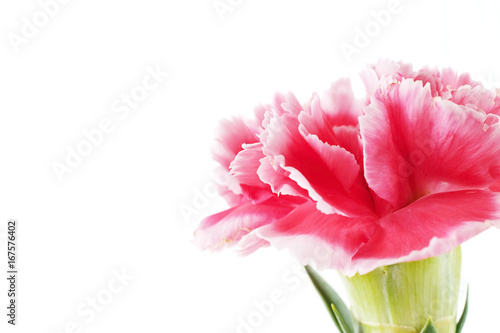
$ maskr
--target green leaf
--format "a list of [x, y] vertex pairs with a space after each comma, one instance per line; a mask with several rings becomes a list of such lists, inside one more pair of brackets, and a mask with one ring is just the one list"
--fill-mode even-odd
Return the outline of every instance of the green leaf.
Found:
[[336, 326], [341, 333], [354, 333], [353, 321], [350, 312], [340, 297], [326, 281], [313, 269], [308, 264], [305, 268], [313, 284], [323, 300]]
[[459, 321], [457, 324], [456, 333], [460, 333], [461, 332], [463, 328], [467, 317], [468, 311], [468, 307], [469, 291], [469, 287], [467, 287], [467, 293], [466, 300], [463, 312]]
[[439, 333], [435, 327], [432, 321], [431, 317], [429, 317], [426, 324], [420, 333]]
[[342, 317], [333, 303], [332, 302], [331, 307], [332, 309], [338, 324], [342, 333], [346, 333], [353, 332], [348, 329], [346, 324]]

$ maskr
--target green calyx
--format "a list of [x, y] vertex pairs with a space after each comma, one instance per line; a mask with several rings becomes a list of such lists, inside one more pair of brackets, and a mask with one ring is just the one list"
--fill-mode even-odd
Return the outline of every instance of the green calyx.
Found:
[[321, 296], [336, 326], [340, 333], [460, 333], [463, 327], [468, 307], [467, 302], [460, 322], [456, 323], [461, 263], [461, 251], [459, 247], [444, 255], [423, 260], [380, 267], [367, 274], [350, 277], [343, 276], [343, 281], [348, 293], [351, 303], [351, 308], [350, 312], [335, 291], [310, 267], [306, 265], [306, 270], [314, 285]]
[[461, 251], [458, 247], [452, 251], [443, 255], [423, 260], [380, 267], [364, 275], [357, 274], [351, 278], [344, 277], [343, 281], [351, 301], [353, 315], [361, 322], [365, 332], [385, 332], [375, 328], [381, 325], [393, 325], [407, 328], [406, 331], [411, 332], [410, 327], [415, 333], [419, 333], [425, 326], [430, 316], [439, 333], [456, 333], [456, 324], [455, 320], [457, 311], [461, 264]]

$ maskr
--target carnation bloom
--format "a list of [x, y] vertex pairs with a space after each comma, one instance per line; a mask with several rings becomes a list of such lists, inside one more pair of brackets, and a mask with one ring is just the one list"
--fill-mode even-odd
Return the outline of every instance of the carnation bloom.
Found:
[[[465, 74], [460, 75], [449, 69], [422, 69], [416, 72], [408, 64], [381, 61], [361, 74], [367, 90], [366, 98], [359, 100], [354, 97], [349, 80], [343, 79], [336, 82], [321, 96], [315, 94], [307, 103], [302, 104], [291, 94], [277, 95], [273, 105], [257, 107], [256, 120], [251, 122], [235, 119], [223, 123], [214, 154], [230, 179], [223, 185], [222, 193], [232, 208], [204, 219], [195, 232], [195, 242], [202, 248], [218, 249], [235, 244], [242, 253], [247, 254], [267, 245], [288, 249], [305, 264], [314, 259], [319, 267], [337, 269], [349, 276], [368, 273], [379, 266], [424, 259], [447, 253], [465, 241], [499, 222], [500, 216], [500, 135], [500, 100], [494, 91], [486, 89]], [[329, 254], [318, 261], [319, 252]]]

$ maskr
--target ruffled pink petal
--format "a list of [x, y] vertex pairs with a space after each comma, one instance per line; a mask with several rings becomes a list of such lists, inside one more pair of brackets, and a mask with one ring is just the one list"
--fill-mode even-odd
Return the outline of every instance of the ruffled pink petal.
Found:
[[381, 85], [381, 81], [394, 80], [400, 82], [404, 79], [414, 79], [414, 81], [422, 81], [423, 85], [429, 84], [431, 89], [431, 95], [435, 97], [439, 96], [445, 99], [449, 99], [452, 95], [452, 92], [466, 85], [473, 87], [479, 86], [480, 83], [471, 79], [468, 73], [459, 74], [450, 68], [445, 68], [441, 70], [434, 68], [425, 67], [415, 72], [412, 68], [411, 64], [406, 64], [402, 62], [396, 62], [385, 59], [380, 59], [377, 64], [370, 67], [361, 73], [361, 77], [365, 85], [368, 96], [372, 96]]
[[242, 148], [242, 144], [249, 144], [259, 142], [257, 135], [260, 131], [258, 125], [248, 124], [240, 118], [231, 118], [233, 119], [221, 121], [217, 129], [216, 142], [212, 149], [212, 153], [215, 160], [225, 168], [227, 169], [235, 157]]
[[[333, 145], [342, 147], [354, 155], [358, 164], [362, 165], [362, 144], [358, 126], [358, 118], [362, 113], [363, 104], [359, 101], [354, 102], [353, 97], [343, 96], [337, 99], [334, 99], [338, 106], [345, 104], [345, 111], [338, 107], [335, 111], [333, 107], [329, 111], [323, 110], [322, 104], [317, 96], [313, 96], [309, 109], [300, 113], [298, 118], [300, 123], [299, 128], [300, 132], [304, 135], [314, 134], [323, 142]], [[350, 90], [350, 83], [341, 81], [336, 84], [342, 86], [347, 83]], [[339, 115], [339, 120], [334, 119]]]
[[455, 91], [449, 100], [457, 104], [488, 113], [492, 110], [495, 105], [495, 93], [492, 91], [479, 86], [473, 88], [467, 85], [466, 86], [462, 86]]
[[363, 168], [363, 144], [361, 138], [359, 127], [347, 126], [334, 126], [333, 131], [334, 135], [337, 141], [337, 145], [345, 149], [352, 154], [353, 154], [358, 164]]
[[244, 144], [242, 149], [237, 155], [230, 165], [230, 173], [231, 175], [239, 185], [240, 188], [245, 197], [254, 202], [259, 202], [273, 196], [270, 186], [267, 184], [262, 182], [257, 173], [257, 171], [260, 166], [260, 159], [264, 158], [264, 155], [262, 151], [262, 143], [255, 143], [253, 144]]
[[210, 174], [211, 179], [215, 188], [221, 197], [223, 197], [230, 207], [242, 204], [248, 202], [248, 198], [243, 194], [243, 190], [235, 177], [231, 175], [229, 170], [219, 165], [213, 170]]
[[195, 231], [194, 236], [194, 243], [202, 249], [209, 249], [216, 250], [220, 249], [226, 245], [236, 243], [245, 235], [257, 228], [266, 225], [284, 217], [303, 201], [291, 197], [290, 200], [274, 198], [274, 197], [257, 204], [249, 202], [210, 216], [204, 219]]
[[[338, 145], [338, 141], [334, 135], [333, 130], [333, 124], [330, 119], [322, 108], [321, 103], [318, 97], [314, 95], [309, 106], [308, 110], [300, 112], [298, 116], [299, 128], [301, 127], [303, 132], [304, 132], [316, 135], [320, 140], [327, 143], [331, 145]], [[356, 122], [357, 124], [357, 117]]]
[[287, 92], [289, 93], [283, 94], [279, 93], [274, 96], [273, 105], [273, 110], [280, 116], [287, 114], [296, 117], [302, 111], [302, 107], [300, 103], [292, 92]]
[[354, 264], [358, 269], [360, 274], [365, 274], [377, 267], [402, 262], [419, 260], [443, 254], [451, 250], [465, 241], [488, 228], [491, 224], [498, 223], [500, 216], [500, 193], [476, 190], [477, 191], [467, 190], [434, 194], [422, 198], [380, 220], [380, 227], [366, 244], [365, 243], [353, 258]]
[[237, 179], [240, 184], [244, 184], [252, 186], [267, 188], [260, 180], [257, 175], [256, 172], [260, 164], [259, 160], [264, 157], [262, 150], [262, 145], [259, 141], [259, 143], [249, 144], [244, 144], [243, 149], [239, 152], [231, 163], [229, 168], [232, 175]]
[[265, 113], [270, 110], [272, 109], [271, 105], [260, 103], [262, 104], [258, 104], [254, 109], [255, 123], [260, 127], [261, 127], [265, 117]]
[[496, 115], [500, 116], [500, 89], [499, 91], [498, 89], [497, 94], [494, 100], [494, 104], [492, 108], [491, 108], [489, 112]]
[[320, 268], [332, 268], [351, 273], [353, 269], [351, 262], [352, 257], [362, 245], [368, 241], [376, 230], [378, 225], [377, 219], [373, 217], [366, 217], [350, 218], [334, 214], [324, 214], [318, 211], [313, 203], [305, 203], [297, 208], [284, 218], [272, 224], [267, 225], [255, 231], [259, 238], [263, 239], [279, 249], [287, 249], [295, 255], [304, 264], [316, 263]]
[[389, 202], [396, 210], [425, 195], [432, 193], [469, 188], [485, 188], [494, 183], [500, 174], [500, 126], [488, 123], [488, 117], [483, 113], [458, 105], [446, 100], [432, 98], [429, 85], [422, 87], [421, 81], [405, 80], [400, 84], [391, 85], [386, 95], [376, 94], [369, 106], [365, 108], [365, 115], [360, 117], [361, 133], [364, 144], [365, 177], [370, 188], [382, 198]]
[[[335, 176], [342, 187], [343, 187], [345, 191], [349, 191], [353, 187], [356, 180], [357, 180], [360, 168], [355, 159], [354, 156], [341, 147], [332, 145], [322, 141], [315, 135], [308, 133], [304, 135], [305, 140], [316, 154], [321, 157], [322, 161], [325, 163], [326, 171]], [[305, 171], [311, 176], [313, 176], [313, 172]]]
[[367, 93], [368, 97], [373, 95], [380, 86], [380, 80], [383, 78], [387, 78], [394, 79], [401, 82], [405, 78], [411, 78], [415, 76], [415, 73], [412, 68], [412, 65], [401, 62], [397, 62], [386, 59], [380, 59], [376, 64], [369, 67], [360, 73], [361, 78], [365, 86]]
[[307, 199], [309, 199], [307, 190], [299, 186], [295, 181], [290, 178], [290, 172], [280, 167], [281, 164], [284, 164], [282, 155], [275, 158], [267, 156], [260, 159], [260, 165], [257, 171], [259, 178], [265, 183], [270, 185], [273, 193], [281, 195], [288, 195], [300, 197]]
[[[327, 123], [333, 126], [358, 126], [358, 118], [362, 113], [362, 109], [364, 105], [364, 101], [355, 98], [349, 78], [345, 78], [334, 82], [328, 90], [324, 92], [321, 98], [321, 105], [316, 109], [321, 109], [321, 113], [324, 113], [324, 116]], [[314, 134], [319, 134], [315, 132]]]
[[445, 98], [449, 98], [451, 96], [448, 90], [441, 82], [440, 73], [437, 68], [432, 69], [425, 67], [418, 71], [414, 77], [413, 76], [414, 81], [421, 81], [423, 86], [428, 84], [430, 87], [431, 94], [433, 97], [440, 96], [445, 96]]
[[467, 85], [473, 88], [481, 85], [479, 82], [472, 80], [468, 73], [463, 73], [459, 74], [450, 68], [443, 68], [440, 73], [440, 80], [443, 87], [449, 90], [457, 90], [459, 87]]
[[242, 256], [247, 256], [253, 253], [259, 249], [265, 247], [269, 247], [271, 243], [259, 237], [257, 233], [259, 229], [256, 229], [241, 238], [240, 242], [238, 244], [238, 248], [236, 249], [236, 253]]
[[459, 74], [450, 68], [445, 68], [440, 71], [436, 68], [430, 69], [426, 67], [418, 71], [414, 77], [415, 81], [419, 80], [423, 82], [423, 86], [428, 83], [431, 88], [431, 93], [433, 97], [439, 96], [444, 99], [448, 99], [452, 97], [453, 93], [461, 87], [466, 86], [475, 87], [479, 85], [478, 82], [471, 80], [470, 75], [466, 73]]
[[289, 177], [304, 189], [308, 190], [309, 196], [318, 203], [318, 209], [326, 213], [334, 213], [359, 215], [373, 212], [373, 203], [367, 189], [362, 187], [360, 183], [352, 184], [359, 172], [359, 167], [353, 155], [341, 147], [333, 146], [321, 141], [317, 136], [306, 133], [299, 133], [299, 123], [297, 118], [287, 115], [280, 116], [273, 114], [261, 136], [264, 146], [263, 150], [265, 154], [272, 157], [275, 163], [279, 162], [279, 167], [289, 172]]

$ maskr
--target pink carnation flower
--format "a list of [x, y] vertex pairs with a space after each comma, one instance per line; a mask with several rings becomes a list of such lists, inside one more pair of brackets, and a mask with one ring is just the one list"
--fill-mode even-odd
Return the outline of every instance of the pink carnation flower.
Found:
[[[410, 65], [387, 61], [380, 61], [361, 74], [367, 90], [366, 99], [355, 100], [349, 81], [342, 79], [334, 83], [322, 96], [314, 95], [308, 103], [301, 105], [292, 94], [277, 95], [272, 106], [259, 106], [256, 111], [256, 120], [251, 122], [235, 119], [223, 123], [214, 155], [230, 178], [221, 191], [231, 206], [229, 210], [205, 218], [195, 232], [195, 242], [202, 248], [218, 249], [235, 244], [243, 254], [247, 254], [267, 245], [288, 249], [305, 264], [314, 259], [320, 267], [337, 269], [350, 276], [357, 272], [364, 274], [380, 266], [423, 259], [444, 254], [492, 225], [500, 225], [500, 125], [500, 99], [495, 92], [484, 88], [465, 74], [460, 75], [449, 69], [438, 70], [425, 68], [415, 72]], [[320, 252], [328, 254], [317, 261]]]

